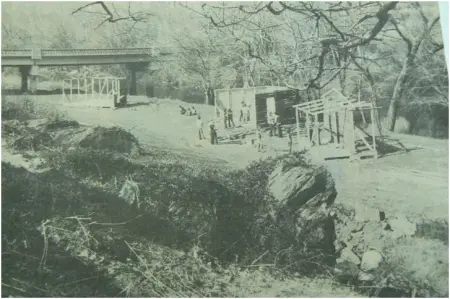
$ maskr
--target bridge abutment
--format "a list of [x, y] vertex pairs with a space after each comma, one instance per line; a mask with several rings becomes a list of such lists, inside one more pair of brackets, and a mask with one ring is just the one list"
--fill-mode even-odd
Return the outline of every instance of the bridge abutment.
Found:
[[19, 70], [21, 77], [21, 92], [24, 93], [28, 92], [28, 78], [31, 68], [31, 66], [21, 66], [20, 65]]
[[36, 94], [37, 92], [38, 85], [39, 67], [37, 66], [32, 66], [30, 70], [28, 78], [29, 78], [29, 88], [32, 94]]
[[144, 71], [148, 68], [149, 63], [132, 63], [126, 64], [127, 69], [130, 71], [130, 79], [129, 86], [130, 86], [129, 90], [129, 94], [132, 95], [137, 95], [137, 72]]

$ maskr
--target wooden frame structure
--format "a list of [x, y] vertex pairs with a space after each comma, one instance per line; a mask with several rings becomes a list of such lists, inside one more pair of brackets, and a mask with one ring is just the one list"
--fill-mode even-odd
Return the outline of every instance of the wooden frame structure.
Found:
[[[297, 134], [299, 151], [303, 142], [310, 148], [314, 146], [318, 149], [324, 146], [328, 146], [329, 151], [323, 155], [325, 159], [344, 157], [348, 157], [352, 159], [359, 159], [366, 156], [371, 156], [374, 158], [378, 158], [375, 135], [375, 116], [374, 111], [375, 107], [369, 102], [361, 102], [356, 99], [350, 99], [344, 96], [339, 92], [334, 89], [323, 95], [320, 99], [295, 105]], [[360, 111], [362, 115], [365, 110], [370, 110], [372, 123], [371, 134], [369, 134], [356, 124], [354, 118], [354, 111]], [[331, 134], [329, 142], [322, 142], [321, 137], [321, 131], [326, 131]], [[359, 155], [362, 150], [370, 151], [364, 155]]]
[[[121, 93], [120, 81], [126, 78], [112, 77], [92, 77], [90, 78], [78, 78], [64, 79], [62, 82], [62, 93], [63, 101], [67, 99], [71, 102], [80, 102], [87, 105], [115, 108], [121, 96], [120, 91]], [[66, 94], [66, 89], [70, 90], [68, 94]]]
[[[298, 103], [296, 94], [293, 90], [286, 87], [274, 86], [256, 86], [258, 87], [240, 88], [218, 89], [214, 90], [215, 119], [222, 117], [224, 109], [231, 109], [235, 119], [239, 118], [241, 108], [243, 103], [249, 108], [250, 120], [245, 122], [243, 125], [254, 129], [259, 126], [267, 126], [267, 109], [266, 102], [267, 98], [273, 98], [275, 102], [275, 108], [277, 113], [279, 113], [283, 121], [292, 121], [292, 125], [294, 122], [294, 113], [293, 104]], [[290, 119], [284, 116], [285, 112], [289, 112]]]

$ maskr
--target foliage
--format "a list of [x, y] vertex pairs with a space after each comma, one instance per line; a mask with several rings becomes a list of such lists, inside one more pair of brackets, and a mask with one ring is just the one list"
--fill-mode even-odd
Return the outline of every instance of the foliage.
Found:
[[2, 99], [2, 108], [1, 106], [2, 114], [2, 120], [10, 120], [14, 119], [19, 121], [23, 121], [35, 118], [37, 118], [35, 105], [31, 97], [25, 96], [20, 96], [16, 97], [8, 97]]
[[417, 237], [404, 238], [396, 242], [395, 246], [391, 246], [385, 253], [386, 259], [380, 267], [374, 274], [376, 287], [372, 288], [378, 291], [381, 289], [386, 288], [401, 290], [405, 293], [411, 292], [412, 296], [423, 297], [444, 297], [448, 296], [448, 256], [441, 253], [448, 251], [448, 247], [442, 243]]

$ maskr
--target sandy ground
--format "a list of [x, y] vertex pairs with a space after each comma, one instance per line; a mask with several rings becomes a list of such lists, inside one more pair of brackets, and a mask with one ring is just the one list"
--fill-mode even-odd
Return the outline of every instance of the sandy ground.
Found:
[[[411, 151], [380, 158], [354, 162], [346, 160], [336, 160], [323, 162], [335, 178], [338, 195], [336, 202], [355, 208], [363, 218], [378, 216], [377, 210], [385, 211], [387, 216], [400, 213], [416, 221], [423, 219], [448, 219], [448, 141], [390, 133], [390, 137], [399, 139]], [[264, 137], [265, 153], [259, 153], [255, 147], [233, 143], [214, 145], [209, 144], [208, 140], [198, 141], [195, 117], [181, 116], [177, 104], [188, 105], [174, 100], [162, 100], [157, 104], [146, 104], [150, 102], [144, 97], [131, 97], [130, 102], [132, 107], [116, 109], [71, 107], [65, 105], [60, 96], [36, 96], [37, 102], [57, 109], [73, 119], [85, 124], [107, 126], [118, 125], [128, 130], [137, 137], [143, 146], [150, 150], [154, 147], [169, 149], [177, 152], [207, 159], [221, 167], [225, 165], [235, 168], [243, 168], [255, 159], [287, 152], [287, 139]], [[205, 134], [207, 134], [206, 122], [213, 116], [213, 107], [196, 104], [196, 108], [205, 120]], [[220, 122], [218, 136], [224, 135]]]

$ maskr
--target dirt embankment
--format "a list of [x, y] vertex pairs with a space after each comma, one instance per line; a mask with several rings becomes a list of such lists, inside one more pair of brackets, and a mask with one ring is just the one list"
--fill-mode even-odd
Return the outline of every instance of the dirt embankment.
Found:
[[[408, 248], [417, 257], [419, 247], [425, 244], [436, 253], [442, 252], [442, 245], [403, 235], [400, 247], [373, 248], [369, 241], [379, 232], [386, 238], [386, 222], [360, 223], [347, 211], [340, 211], [333, 203], [336, 193], [333, 182], [326, 170], [307, 164], [301, 154], [260, 161], [243, 170], [230, 172], [217, 170], [213, 165], [192, 162], [168, 152], [143, 153], [136, 138], [120, 128], [90, 128], [74, 122], [41, 120], [26, 123], [10, 121], [2, 124], [8, 132], [4, 147], [15, 149], [21, 158], [40, 157], [40, 163], [32, 169], [47, 170], [37, 174], [2, 163], [3, 220], [3, 246], [7, 265], [18, 263], [19, 267], [3, 267], [3, 277], [8, 287], [4, 294], [21, 296], [39, 289], [43, 296], [97, 295], [102, 296], [243, 296], [262, 293], [241, 279], [252, 272], [263, 281], [270, 275], [273, 284], [280, 282], [272, 276], [277, 273], [294, 284], [301, 282], [291, 274], [298, 273], [304, 276], [327, 276], [328, 287], [319, 289], [318, 296], [340, 293], [347, 297], [355, 294], [331, 281], [335, 279], [360, 286], [368, 294], [377, 294], [390, 288], [398, 290], [389, 294], [441, 295], [449, 292], [443, 286], [443, 273], [439, 267], [420, 272], [398, 248]], [[448, 261], [436, 256], [429, 259], [420, 254], [420, 263], [448, 265]], [[268, 272], [251, 270], [262, 266], [273, 270]], [[60, 261], [70, 265], [65, 274]], [[374, 251], [383, 257], [377, 263]], [[281, 182], [292, 181], [287, 189]], [[395, 231], [395, 222], [390, 222], [391, 231]], [[385, 281], [386, 273], [392, 274], [389, 281]], [[299, 290], [297, 296], [308, 294]]]
[[[281, 227], [270, 219], [266, 205], [258, 211], [262, 197], [269, 203], [266, 187], [268, 176], [276, 161], [262, 162], [247, 170], [233, 173], [224, 173], [206, 164], [194, 164], [167, 152], [147, 153], [141, 154], [137, 140], [121, 129], [88, 128], [75, 122], [34, 120], [26, 123], [10, 121], [2, 123], [8, 133], [4, 141], [4, 149], [14, 153], [17, 164], [2, 163], [3, 220], [3, 263], [3, 276], [4, 282], [3, 295], [80, 296], [249, 296], [270, 287], [273, 293], [286, 291], [265, 285], [263, 281], [279, 282], [274, 265], [269, 266], [270, 271], [258, 270], [273, 259], [279, 249], [264, 246], [278, 243], [272, 238], [281, 235], [278, 231]], [[286, 286], [299, 296], [317, 291], [316, 295], [323, 294], [316, 281], [302, 278], [303, 283], [312, 286], [306, 290], [294, 290], [300, 279], [280, 273], [284, 277]], [[355, 296], [348, 289], [326, 279], [329, 288], [342, 291], [343, 296]], [[257, 289], [244, 280], [251, 272], [256, 278]], [[288, 265], [295, 251], [280, 259], [280, 263]], [[36, 158], [40, 159], [36, 166], [25, 163]], [[130, 186], [132, 192], [122, 192], [125, 186]], [[270, 243], [253, 236], [270, 238]], [[291, 242], [286, 237], [282, 242]], [[257, 229], [262, 235], [255, 235]]]

